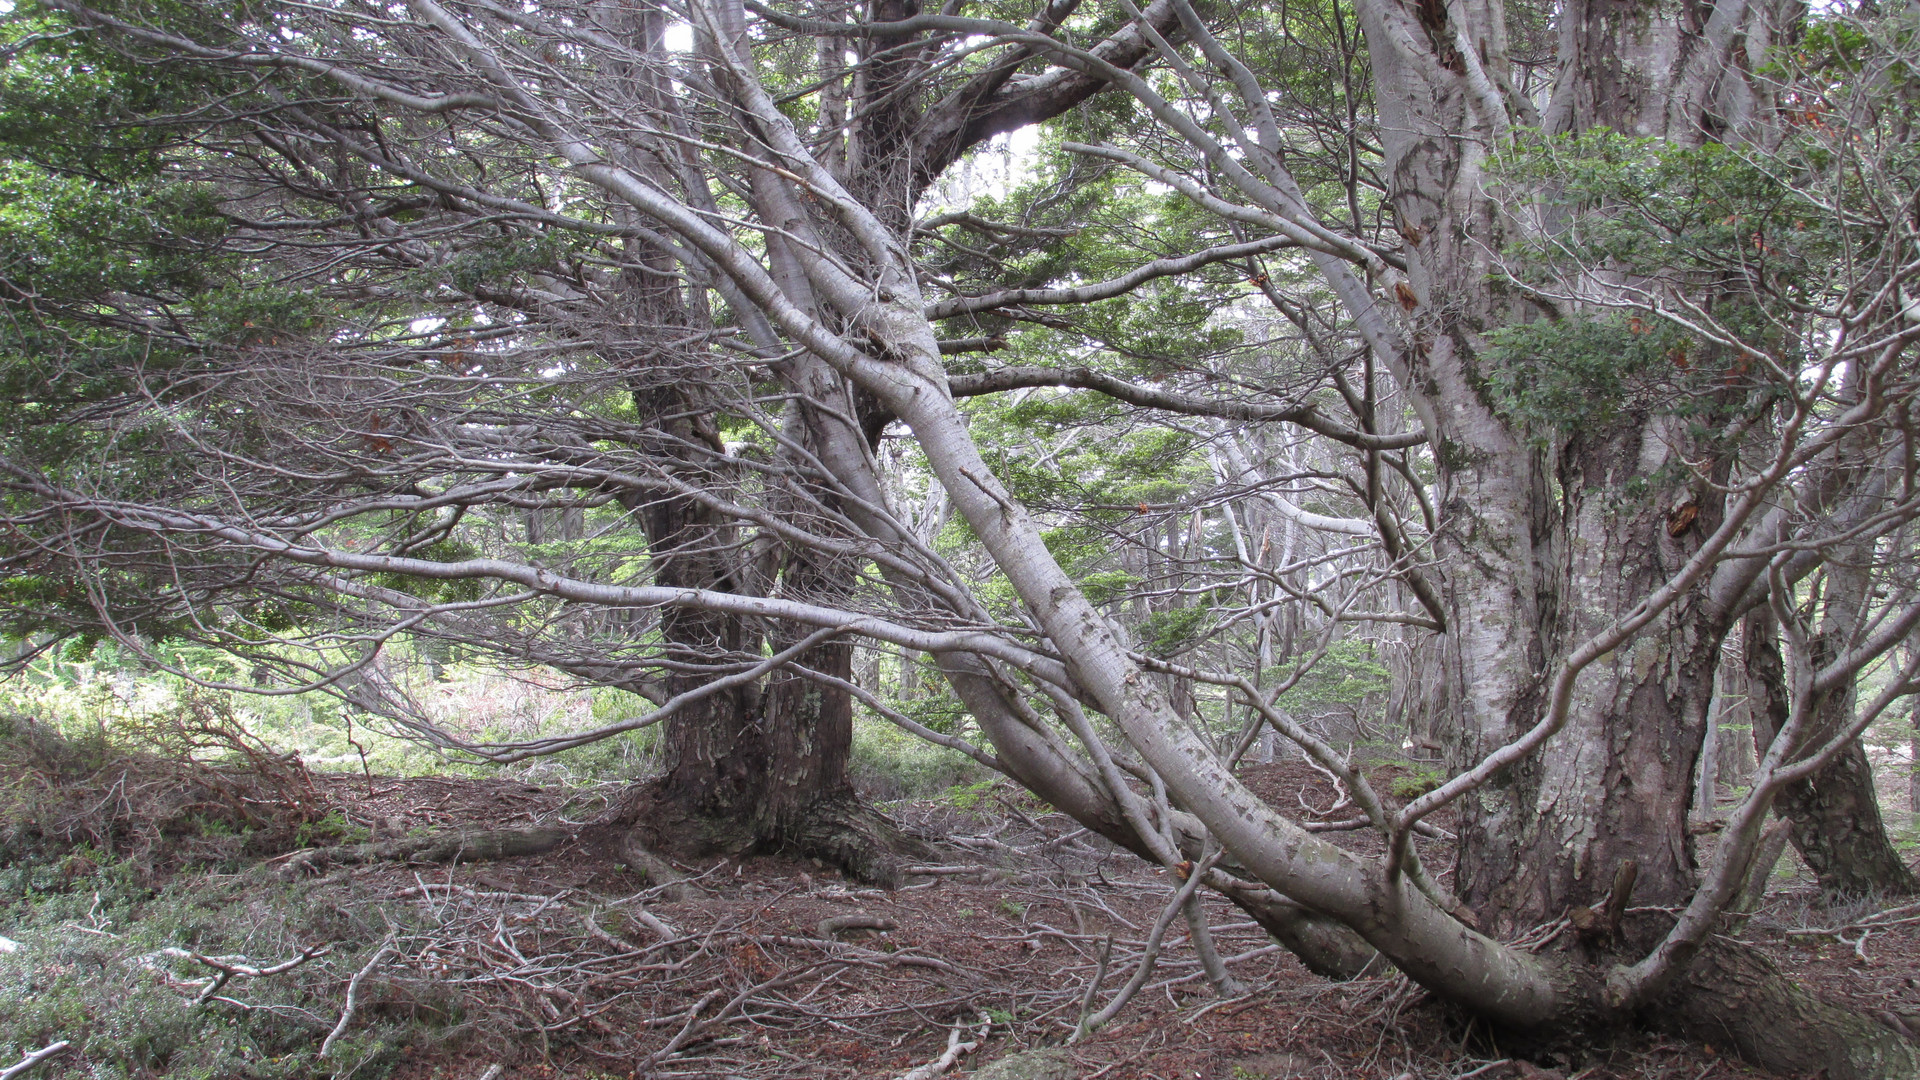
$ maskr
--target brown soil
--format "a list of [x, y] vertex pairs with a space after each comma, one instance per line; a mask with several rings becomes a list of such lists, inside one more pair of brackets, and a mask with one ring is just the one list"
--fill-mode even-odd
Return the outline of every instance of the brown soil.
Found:
[[[455, 986], [467, 1001], [472, 1037], [401, 1067], [402, 1080], [474, 1080], [499, 1064], [498, 1077], [897, 1077], [940, 1056], [956, 1026], [979, 1045], [946, 1075], [958, 1077], [1017, 1050], [1062, 1044], [1072, 1032], [1104, 947], [1112, 950], [1095, 1009], [1123, 986], [1170, 891], [1168, 879], [1008, 787], [969, 809], [919, 803], [896, 810], [903, 826], [939, 850], [944, 872], [892, 893], [857, 886], [810, 862], [773, 858], [685, 866], [707, 895], [669, 904], [589, 837], [538, 857], [447, 867], [372, 866], [334, 872], [314, 882], [343, 904], [414, 904], [424, 913], [421, 930], [403, 938], [373, 1007], [401, 1008], [410, 996]], [[1524, 1062], [1398, 976], [1336, 984], [1314, 977], [1226, 904], [1208, 903], [1219, 950], [1251, 993], [1223, 1002], [1204, 979], [1176, 919], [1154, 975], [1113, 1024], [1069, 1049], [1081, 1078], [1256, 1078], [1723, 1078], [1764, 1075], [1709, 1048], [1649, 1038]], [[1827, 912], [1799, 885], [1781, 890], [1743, 932], [1809, 985], [1856, 1008], [1920, 1022], [1920, 919], [1877, 928], [1861, 947], [1789, 932], [1856, 919], [1874, 908]], [[582, 825], [604, 810], [615, 789], [572, 794], [503, 780], [373, 779], [332, 776], [321, 781], [354, 820], [378, 830]], [[1310, 820], [1343, 820], [1335, 789], [1313, 768], [1293, 762], [1248, 767], [1246, 777], [1265, 798]], [[823, 919], [869, 915], [892, 928], [821, 936]], [[1445, 840], [1422, 840], [1422, 853], [1444, 881], [1452, 854]], [[1379, 846], [1366, 830], [1327, 835], [1362, 850]], [[1385, 770], [1375, 781], [1385, 795], [1399, 773]]]

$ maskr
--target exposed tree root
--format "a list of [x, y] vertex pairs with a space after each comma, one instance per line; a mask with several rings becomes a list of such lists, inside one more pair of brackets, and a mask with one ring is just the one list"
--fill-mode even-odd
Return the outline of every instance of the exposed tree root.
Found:
[[905, 866], [926, 861], [932, 852], [917, 841], [904, 835], [882, 815], [852, 798], [825, 800], [811, 808], [801, 819], [776, 831], [773, 844], [831, 865], [859, 881], [890, 889], [903, 885]]
[[851, 795], [822, 798], [801, 812], [778, 815], [759, 813], [723, 814], [696, 808], [673, 796], [658, 782], [637, 788], [616, 811], [595, 826], [610, 831], [615, 848], [629, 864], [654, 872], [656, 866], [671, 868], [655, 856], [651, 863], [627, 857], [633, 848], [694, 858], [717, 853], [735, 856], [783, 852], [817, 860], [860, 882], [891, 889], [904, 884], [904, 869], [933, 855], [925, 845], [903, 834], [884, 816]]
[[1800, 987], [1757, 950], [1732, 940], [1715, 938], [1696, 957], [1663, 1000], [1644, 1017], [1653, 1029], [1717, 1045], [1731, 1045], [1742, 1057], [1765, 1068], [1785, 1074], [1823, 1075], [1830, 1080], [1909, 1080], [1920, 1075], [1920, 1047], [1868, 1016], [1826, 1003]]
[[1831, 1005], [1795, 983], [1758, 949], [1729, 937], [1713, 936], [1656, 1001], [1632, 1016], [1616, 1014], [1603, 1005], [1605, 973], [1614, 963], [1634, 961], [1657, 943], [1673, 917], [1658, 910], [1643, 909], [1629, 914], [1619, 944], [1590, 934], [1560, 947], [1569, 1007], [1566, 1025], [1549, 1030], [1515, 1033], [1519, 1040], [1557, 1049], [1568, 1041], [1601, 1041], [1625, 1027], [1637, 1027], [1712, 1046], [1727, 1048], [1754, 1065], [1784, 1075], [1819, 1075], [1831, 1080], [1912, 1080], [1920, 1075], [1920, 1047], [1866, 1014]]

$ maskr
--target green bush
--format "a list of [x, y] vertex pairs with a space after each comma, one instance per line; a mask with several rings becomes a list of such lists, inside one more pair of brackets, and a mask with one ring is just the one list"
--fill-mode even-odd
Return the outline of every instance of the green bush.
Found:
[[1414, 765], [1410, 767], [1410, 773], [1397, 777], [1392, 782], [1391, 793], [1399, 798], [1412, 799], [1424, 795], [1440, 787], [1445, 782], [1445, 776], [1435, 767]]
[[[881, 801], [935, 797], [953, 788], [989, 779], [993, 774], [962, 753], [920, 739], [883, 720], [856, 717], [848, 772], [855, 785], [868, 798]], [[964, 738], [969, 732], [956, 732]]]

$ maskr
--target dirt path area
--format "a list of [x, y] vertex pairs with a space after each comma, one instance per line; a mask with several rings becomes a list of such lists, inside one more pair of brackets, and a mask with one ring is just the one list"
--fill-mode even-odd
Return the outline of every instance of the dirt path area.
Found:
[[[419, 917], [386, 963], [378, 1009], [407, 1009], [407, 994], [461, 993], [475, 1037], [456, 1051], [413, 1060], [397, 1074], [409, 1078], [520, 1077], [898, 1077], [952, 1055], [951, 1076], [1028, 1049], [1067, 1044], [1085, 1008], [1097, 1009], [1137, 975], [1148, 936], [1173, 890], [1167, 876], [1096, 840], [1012, 790], [993, 790], [972, 806], [909, 805], [898, 811], [909, 828], [945, 854], [895, 893], [852, 886], [817, 866], [776, 858], [686, 866], [699, 895], [675, 900], [585, 840], [537, 857], [449, 867], [383, 865], [337, 872], [313, 883], [341, 905], [409, 905]], [[1645, 1040], [1568, 1057], [1536, 1052], [1523, 1060], [1395, 975], [1336, 985], [1311, 975], [1235, 910], [1214, 901], [1208, 910], [1218, 949], [1248, 992], [1222, 1000], [1207, 981], [1176, 918], [1136, 995], [1109, 1026], [1063, 1048], [1073, 1077], [1178, 1078], [1687, 1077], [1692, 1080], [1761, 1075], [1708, 1049]], [[1803, 889], [1787, 888], [1746, 931], [1819, 988], [1897, 1021], [1920, 1012], [1920, 927], [1911, 919], [1845, 930], [1870, 910], [1823, 912]], [[364, 781], [330, 780], [353, 817], [387, 829], [579, 825], [597, 810], [592, 799], [506, 782], [376, 779], [369, 799]], [[1302, 764], [1257, 767], [1252, 782], [1271, 800], [1327, 822], [1352, 817], [1327, 779]], [[1837, 938], [1802, 932], [1830, 918], [1844, 925]], [[1436, 867], [1451, 861], [1444, 838], [1425, 852]], [[1364, 831], [1333, 833], [1358, 847], [1376, 842]]]

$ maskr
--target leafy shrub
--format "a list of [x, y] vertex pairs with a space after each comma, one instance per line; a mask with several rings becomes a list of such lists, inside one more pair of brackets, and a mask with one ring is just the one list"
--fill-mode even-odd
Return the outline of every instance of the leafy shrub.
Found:
[[1438, 769], [1425, 766], [1412, 766], [1407, 774], [1394, 778], [1390, 789], [1393, 795], [1401, 798], [1410, 799], [1424, 795], [1438, 788], [1445, 781], [1445, 777]]
[[884, 721], [856, 718], [848, 772], [855, 785], [868, 799], [883, 800], [930, 798], [989, 777], [988, 771], [962, 753], [917, 738]]

